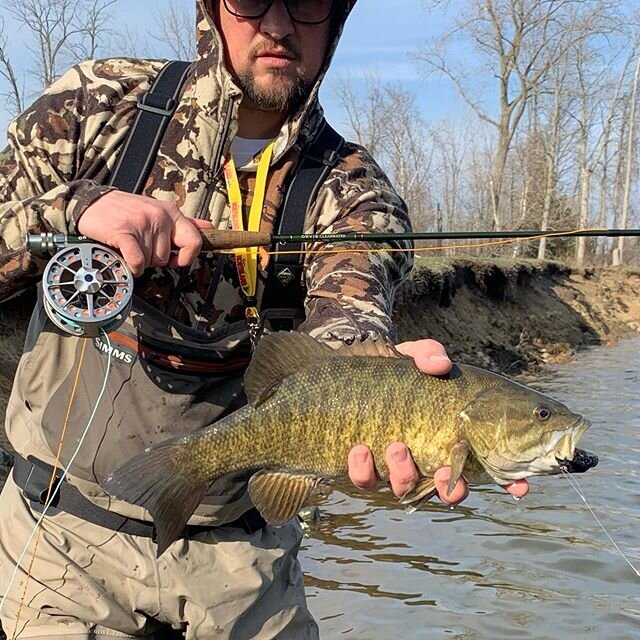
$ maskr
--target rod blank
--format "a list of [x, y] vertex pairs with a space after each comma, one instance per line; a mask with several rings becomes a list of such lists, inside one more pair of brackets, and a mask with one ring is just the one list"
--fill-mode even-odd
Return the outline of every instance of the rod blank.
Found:
[[[242, 248], [268, 246], [272, 244], [284, 245], [289, 244], [299, 244], [311, 242], [335, 243], [348, 242], [382, 242], [404, 240], [433, 240], [518, 239], [545, 237], [549, 238], [586, 237], [603, 237], [640, 236], [640, 229], [594, 229], [558, 230], [483, 231], [436, 232], [372, 233], [274, 235], [264, 232], [237, 231], [220, 229], [200, 229], [203, 240], [202, 252], [221, 251]], [[90, 238], [79, 236], [69, 236], [48, 233], [28, 236], [27, 246], [34, 251], [51, 251], [73, 243], [93, 242]]]

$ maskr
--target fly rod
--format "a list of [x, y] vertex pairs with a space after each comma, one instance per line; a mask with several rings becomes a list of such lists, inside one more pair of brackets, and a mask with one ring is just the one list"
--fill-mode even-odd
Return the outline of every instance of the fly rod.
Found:
[[[113, 248], [100, 244], [85, 236], [71, 236], [54, 232], [28, 235], [26, 243], [29, 252], [52, 255], [43, 272], [43, 305], [50, 319], [62, 331], [78, 337], [97, 337], [102, 332], [114, 331], [125, 321], [132, 307], [134, 276], [120, 254]], [[391, 242], [395, 241], [506, 238], [524, 239], [540, 237], [603, 236], [607, 237], [628, 236], [640, 236], [640, 229], [578, 229], [563, 231], [544, 230], [377, 233], [306, 234], [274, 235], [270, 233], [212, 229], [200, 229], [203, 242], [201, 252], [208, 253], [262, 247], [272, 247], [271, 251], [282, 253], [297, 253], [300, 245], [311, 242], [334, 243]], [[354, 248], [347, 251], [368, 251], [373, 249]]]
[[[265, 232], [238, 231], [219, 229], [200, 229], [203, 241], [202, 252], [224, 251], [239, 248], [262, 247], [273, 245], [296, 244], [312, 242], [334, 243], [353, 242], [373, 242], [429, 240], [433, 241], [446, 240], [481, 239], [514, 239], [568, 237], [640, 237], [640, 229], [587, 229], [561, 230], [473, 231], [445, 232], [418, 232], [378, 233], [372, 232], [329, 234], [272, 234]], [[53, 233], [41, 233], [27, 236], [27, 246], [30, 251], [42, 253], [51, 252], [73, 244], [85, 244], [96, 242], [85, 236], [76, 236]]]

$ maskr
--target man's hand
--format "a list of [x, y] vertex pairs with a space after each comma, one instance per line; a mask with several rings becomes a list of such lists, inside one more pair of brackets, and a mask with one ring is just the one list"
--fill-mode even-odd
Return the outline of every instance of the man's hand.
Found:
[[[198, 229], [212, 226], [209, 221], [186, 218], [173, 203], [158, 200], [120, 191], [110, 191], [87, 208], [80, 218], [77, 226], [79, 233], [118, 250], [135, 276], [141, 276], [145, 268], [170, 266], [174, 267], [189, 266], [196, 258], [202, 246], [202, 240]], [[171, 249], [177, 249], [177, 255], [171, 256]]]
[[[386, 448], [385, 459], [390, 475], [389, 479], [393, 493], [400, 498], [414, 487], [420, 475], [407, 447], [402, 443], [393, 443]], [[434, 340], [427, 339], [400, 344], [396, 347], [401, 353], [413, 357], [418, 367], [427, 374], [442, 375], [450, 371], [452, 364], [443, 345]], [[370, 450], [365, 445], [357, 445], [351, 451], [348, 458], [349, 476], [354, 485], [362, 489], [370, 489], [376, 486], [377, 482], [373, 457]], [[468, 487], [463, 479], [459, 480], [451, 493], [447, 495], [447, 489], [451, 473], [450, 467], [446, 466], [437, 470], [434, 476], [437, 491], [441, 500], [447, 504], [454, 505], [459, 503], [468, 496]], [[526, 480], [519, 480], [505, 487], [506, 491], [518, 498], [528, 494], [528, 484]]]

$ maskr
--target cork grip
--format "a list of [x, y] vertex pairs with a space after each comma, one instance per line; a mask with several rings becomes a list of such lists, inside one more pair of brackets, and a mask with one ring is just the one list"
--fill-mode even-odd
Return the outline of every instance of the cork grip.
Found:
[[203, 240], [202, 252], [226, 250], [244, 247], [265, 246], [271, 244], [271, 234], [264, 232], [258, 232], [238, 231], [219, 229], [200, 229]]

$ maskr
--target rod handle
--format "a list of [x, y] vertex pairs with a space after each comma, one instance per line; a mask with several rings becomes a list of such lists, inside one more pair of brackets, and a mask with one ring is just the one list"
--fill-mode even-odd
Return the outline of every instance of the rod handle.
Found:
[[271, 234], [266, 232], [239, 231], [219, 229], [199, 229], [203, 240], [202, 252], [226, 250], [250, 247], [265, 246], [271, 244]]

